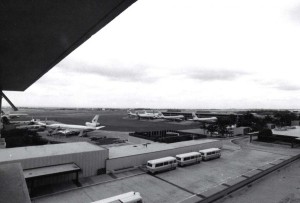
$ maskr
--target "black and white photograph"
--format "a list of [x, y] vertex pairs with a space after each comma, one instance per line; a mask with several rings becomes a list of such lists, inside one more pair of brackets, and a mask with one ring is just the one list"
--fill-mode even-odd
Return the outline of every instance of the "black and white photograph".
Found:
[[0, 203], [300, 203], [300, 0], [97, 0], [0, 0]]

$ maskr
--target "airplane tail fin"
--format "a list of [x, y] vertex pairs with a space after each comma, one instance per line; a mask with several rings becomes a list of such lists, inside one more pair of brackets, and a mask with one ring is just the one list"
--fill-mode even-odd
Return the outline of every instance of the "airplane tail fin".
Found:
[[99, 115], [94, 115], [96, 116], [92, 119], [92, 123], [97, 123], [99, 118]]
[[98, 123], [98, 121], [99, 115], [95, 115], [95, 116], [92, 120], [91, 122], [86, 122], [85, 125], [88, 126], [92, 127], [96, 127], [100, 125], [100, 123]]
[[198, 118], [195, 112], [193, 112], [192, 115], [193, 118]]

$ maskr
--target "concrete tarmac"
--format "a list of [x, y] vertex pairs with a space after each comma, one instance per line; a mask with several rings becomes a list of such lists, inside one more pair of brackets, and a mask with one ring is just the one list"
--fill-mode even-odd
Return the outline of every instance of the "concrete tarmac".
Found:
[[[293, 149], [277, 146], [262, 146], [258, 144], [250, 144], [248, 138], [238, 138], [234, 143], [229, 138], [223, 141], [224, 145], [221, 158], [208, 161], [193, 165], [183, 167], [179, 167], [175, 170], [159, 173], [154, 176], [145, 173], [140, 175], [141, 171], [137, 172], [136, 175], [130, 176], [130, 172], [115, 174], [111, 177], [104, 175], [110, 181], [101, 183], [101, 176], [97, 176], [86, 179], [84, 182], [87, 187], [89, 182], [95, 184], [99, 178], [99, 185], [94, 185], [89, 187], [73, 189], [69, 187], [71, 190], [58, 194], [49, 195], [41, 198], [34, 199], [33, 202], [38, 203], [50, 202], [53, 203], [67, 202], [82, 203], [89, 202], [131, 191], [135, 191], [140, 192], [146, 203], [155, 202], [163, 202], [170, 203], [179, 202], [192, 196], [201, 199], [198, 194], [220, 185], [228, 180], [232, 179], [282, 158], [288, 158], [292, 155], [300, 154], [300, 149]], [[282, 196], [276, 200], [284, 199], [288, 195], [294, 194], [293, 198], [299, 198], [296, 194], [297, 189], [296, 184], [300, 173], [295, 173], [294, 176], [295, 181], [294, 190], [290, 193]], [[269, 187], [274, 187], [275, 182], [278, 186], [279, 191], [281, 187], [280, 182], [273, 181]], [[288, 190], [288, 185], [283, 185], [283, 190]], [[226, 201], [231, 203], [233, 198]], [[247, 202], [243, 200], [235, 202]], [[261, 202], [259, 201], [251, 201], [254, 202]]]
[[261, 179], [237, 191], [216, 202], [219, 203], [241, 203], [239, 202], [248, 203], [254, 203], [252, 202], [260, 203], [300, 203], [300, 160], [297, 161], [268, 175]]

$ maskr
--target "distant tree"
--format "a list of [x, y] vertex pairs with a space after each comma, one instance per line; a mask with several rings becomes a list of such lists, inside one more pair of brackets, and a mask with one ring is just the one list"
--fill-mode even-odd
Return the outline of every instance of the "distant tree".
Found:
[[243, 126], [247, 126], [252, 127], [253, 123], [255, 123], [255, 117], [248, 111], [249, 112], [245, 112], [247, 113], [243, 115], [244, 116], [239, 117], [237, 124], [238, 127]]
[[220, 133], [223, 137], [224, 135], [229, 133], [227, 129], [227, 127], [234, 124], [236, 122], [231, 119], [233, 118], [227, 117], [222, 117], [217, 119], [219, 120], [216, 123], [218, 127], [218, 133]]
[[273, 123], [274, 121], [274, 119], [270, 116], [268, 115], [263, 119], [265, 123]]
[[214, 124], [210, 124], [212, 125], [207, 126], [207, 130], [210, 134], [211, 137], [214, 131], [215, 132], [216, 132], [218, 128], [218, 126]]
[[258, 140], [264, 141], [268, 141], [272, 140], [273, 134], [271, 129], [265, 129], [267, 128], [260, 130], [258, 134]]
[[298, 119], [297, 115], [291, 112], [287, 111], [280, 111], [278, 112], [274, 115], [276, 119], [275, 122], [276, 125], [281, 126], [287, 126], [291, 125], [291, 121], [293, 120], [297, 120]]

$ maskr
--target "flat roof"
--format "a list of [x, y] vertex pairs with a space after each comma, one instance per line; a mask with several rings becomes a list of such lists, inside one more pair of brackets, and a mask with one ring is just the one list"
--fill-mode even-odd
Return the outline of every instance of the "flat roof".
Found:
[[205, 135], [205, 131], [207, 130], [199, 128], [198, 128], [196, 129], [192, 129], [178, 130], [178, 132], [190, 133], [194, 134], [198, 134]]
[[37, 146], [21, 147], [4, 149], [0, 151], [0, 163], [3, 162], [17, 161], [18, 160], [33, 158], [44, 157], [60, 155], [78, 153], [80, 153], [93, 151], [108, 150], [101, 147], [85, 142], [77, 142], [75, 143], [69, 143], [57, 144], [45, 145]]
[[23, 91], [36, 81], [59, 62], [106, 25], [137, 0], [89, 0], [81, 1], [77, 0], [67, 1], [54, 1], [48, 0], [46, 1], [21, 1], [17, 3], [14, 1], [6, 1], [1, 7], [0, 20], [1, 33], [0, 31], [1, 47], [4, 51], [1, 54], [0, 89], [4, 90]]
[[289, 128], [273, 129], [272, 128], [272, 133], [275, 135], [290, 136], [300, 138], [300, 126], [292, 126], [292, 128], [287, 127]]
[[124, 157], [148, 153], [172, 149], [189, 146], [197, 145], [211, 142], [218, 141], [219, 140], [209, 139], [202, 139], [198, 140], [194, 140], [181, 142], [167, 144], [163, 143], [153, 143], [145, 145], [141, 144], [135, 145], [129, 145], [114, 147], [109, 148], [109, 159]]
[[[13, 163], [11, 164], [6, 164], [0, 165], [0, 202], [11, 203], [31, 203], [26, 183], [23, 175], [23, 171], [20, 163]], [[1, 150], [0, 155], [1, 153], [5, 150]]]
[[229, 113], [215, 112], [201, 112], [195, 111], [197, 112], [193, 111], [188, 111], [172, 112], [164, 111], [161, 113], [166, 114], [172, 114], [181, 115], [179, 114], [185, 115], [195, 113], [196, 115], [207, 116], [228, 116], [233, 115], [238, 116], [242, 116], [243, 114], [233, 112], [231, 113], [227, 112]]

